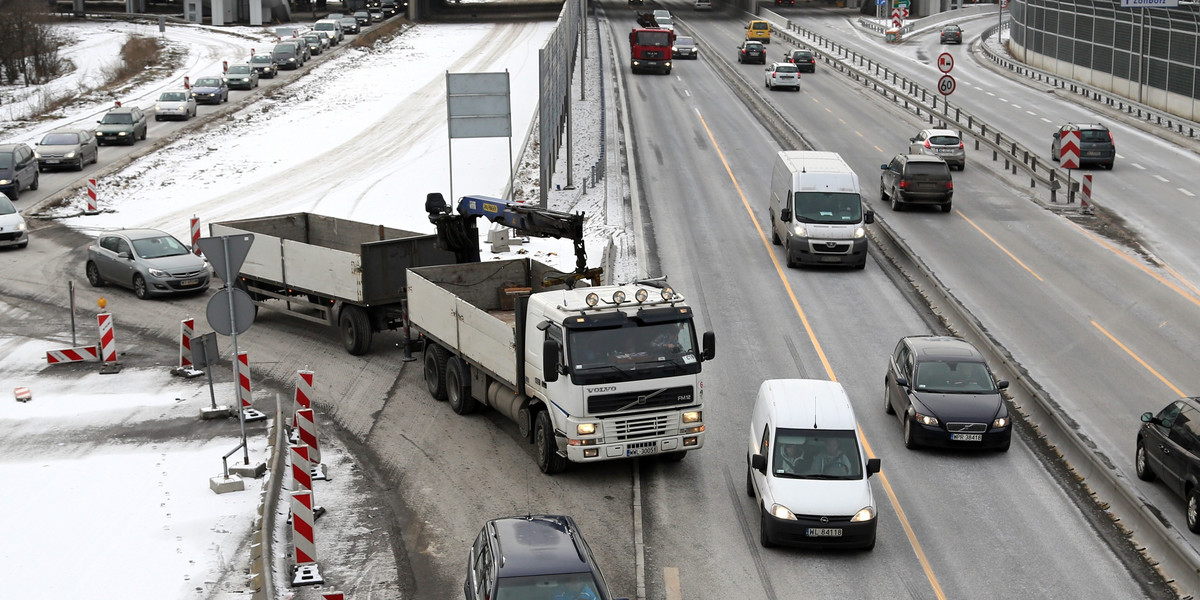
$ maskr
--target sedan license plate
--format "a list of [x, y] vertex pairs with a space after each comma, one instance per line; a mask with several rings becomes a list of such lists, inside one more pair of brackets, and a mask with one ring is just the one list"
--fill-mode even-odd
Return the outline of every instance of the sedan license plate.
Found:
[[951, 440], [958, 441], [973, 441], [975, 442], [982, 441], [982, 434], [953, 433], [951, 435]]
[[1086, 156], [1102, 156], [1102, 152], [1100, 151], [1087, 151], [1083, 153]]
[[635, 447], [627, 447], [627, 457], [634, 456], [650, 455], [658, 453], [657, 443]]
[[843, 529], [839, 528], [808, 528], [805, 534], [809, 537], [842, 537], [843, 533]]
[[199, 284], [199, 279], [187, 279], [189, 280], [184, 280], [180, 282], [180, 287], [190, 287], [195, 286]]
[[47, 159], [43, 162], [45, 162], [48, 164], [56, 164], [60, 162], [60, 160], [58, 159]]

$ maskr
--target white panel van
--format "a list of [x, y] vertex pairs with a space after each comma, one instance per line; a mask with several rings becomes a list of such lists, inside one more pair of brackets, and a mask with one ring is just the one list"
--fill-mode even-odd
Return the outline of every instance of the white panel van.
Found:
[[764, 548], [779, 544], [806, 546], [874, 549], [878, 516], [869, 477], [880, 471], [881, 459], [867, 457], [857, 433], [857, 422], [847, 394], [838, 382], [804, 379], [775, 379], [761, 383], [752, 413], [748, 445], [746, 493], [758, 501], [760, 516], [760, 543]]
[[848, 265], [863, 270], [867, 259], [866, 225], [874, 222], [874, 212], [864, 209], [857, 175], [837, 153], [810, 151], [779, 151], [772, 172], [769, 207], [773, 244], [785, 246], [786, 266], [811, 265]]

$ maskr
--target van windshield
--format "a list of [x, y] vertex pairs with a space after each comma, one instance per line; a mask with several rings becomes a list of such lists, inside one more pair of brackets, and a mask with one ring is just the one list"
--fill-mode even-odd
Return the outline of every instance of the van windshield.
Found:
[[775, 433], [774, 448], [771, 461], [771, 469], [775, 477], [805, 479], [823, 479], [854, 480], [862, 478], [862, 462], [854, 430], [815, 430], [778, 428]]
[[803, 192], [796, 192], [794, 203], [794, 217], [797, 221], [805, 223], [859, 223], [862, 219], [862, 205], [860, 195], [852, 193]]

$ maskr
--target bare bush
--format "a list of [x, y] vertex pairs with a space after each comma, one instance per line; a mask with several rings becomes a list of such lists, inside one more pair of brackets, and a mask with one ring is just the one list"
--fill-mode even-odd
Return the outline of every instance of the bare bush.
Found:
[[59, 40], [55, 36], [49, 24], [49, 7], [45, 2], [38, 0], [0, 0], [0, 14], [5, 16], [0, 21], [0, 84], [17, 85], [34, 85], [56, 77], [63, 67], [58, 55]]

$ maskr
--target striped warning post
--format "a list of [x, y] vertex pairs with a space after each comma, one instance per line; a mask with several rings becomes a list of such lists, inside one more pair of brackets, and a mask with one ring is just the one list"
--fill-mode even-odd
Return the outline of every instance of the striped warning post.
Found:
[[1081, 207], [1087, 208], [1092, 195], [1092, 186], [1093, 176], [1090, 174], [1085, 174], [1083, 177], [1082, 188]]
[[311, 491], [306, 490], [291, 492], [292, 500], [291, 504], [293, 531], [293, 542], [295, 561], [297, 565], [309, 564], [317, 562], [313, 524], [312, 495]]
[[292, 468], [293, 482], [292, 491], [312, 491], [312, 482], [310, 470], [310, 463], [309, 459], [308, 446], [304, 444], [289, 445]]
[[97, 180], [93, 178], [94, 179], [88, 179], [88, 194], [87, 207], [84, 213], [90, 215], [98, 213], [97, 202]]
[[309, 448], [308, 454], [308, 458], [311, 464], [319, 464], [321, 460], [317, 436], [316, 433], [315, 414], [312, 408], [298, 410], [296, 414], [296, 419], [298, 424], [299, 436], [301, 443]]
[[251, 403], [252, 398], [251, 385], [248, 357], [248, 353], [244, 351], [238, 353], [238, 360], [240, 364], [238, 393], [241, 403], [241, 408], [244, 410], [252, 408]]
[[56, 364], [63, 363], [80, 362], [88, 360], [96, 360], [99, 356], [99, 350], [97, 346], [86, 346], [84, 347], [67, 348], [47, 351], [46, 356], [48, 364]]
[[193, 365], [191, 358], [192, 354], [191, 349], [191, 341], [194, 336], [194, 318], [189, 318], [181, 321], [181, 329], [179, 363], [180, 369], [190, 369]]
[[322, 595], [322, 600], [345, 600], [345, 596], [343, 592], [323, 592]]
[[113, 320], [110, 313], [101, 313], [97, 315], [100, 335], [100, 339], [101, 357], [103, 362], [117, 362], [117, 352], [115, 342], [115, 336]]
[[[305, 370], [297, 370], [298, 377], [295, 390], [294, 403], [294, 410], [297, 410], [311, 407], [311, 400], [313, 393], [314, 372]], [[292, 425], [294, 427], [298, 426], [294, 418]]]
[[28, 402], [32, 399], [31, 390], [27, 387], [22, 386], [14, 388], [14, 396], [16, 401], [23, 402]]
[[193, 253], [199, 257], [202, 253], [198, 243], [201, 233], [198, 216], [194, 215], [190, 219], [190, 226], [192, 249]]

